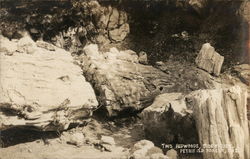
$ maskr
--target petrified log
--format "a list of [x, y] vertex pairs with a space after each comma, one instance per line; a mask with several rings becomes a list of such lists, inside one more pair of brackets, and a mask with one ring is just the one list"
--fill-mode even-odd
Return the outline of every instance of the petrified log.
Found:
[[[4, 42], [9, 44], [0, 47], [0, 130], [2, 130], [14, 127], [30, 127], [42, 130], [62, 130], [67, 129], [70, 123], [80, 123], [84, 121], [83, 118], [88, 119], [92, 111], [98, 104], [93, 90], [90, 84], [86, 82], [80, 67], [74, 64], [70, 53], [62, 49], [48, 45], [43, 42], [36, 43], [28, 37], [24, 37], [18, 41], [10, 41], [2, 37], [0, 39], [0, 43]], [[6, 48], [6, 46], [12, 46], [12, 49]], [[49, 47], [40, 47], [42, 46], [51, 46]]]
[[223, 159], [236, 159], [234, 158], [243, 159], [250, 158], [249, 153], [249, 143], [250, 145], [248, 123], [246, 106], [247, 102], [247, 91], [242, 89], [238, 86], [229, 88], [212, 90], [202, 90], [191, 93], [187, 98], [190, 103], [188, 105], [193, 108], [193, 113], [195, 120], [200, 142], [203, 147], [204, 148], [208, 145], [214, 145], [217, 147], [215, 152], [209, 152], [208, 149], [204, 149], [205, 150], [203, 155], [204, 159], [218, 158]]
[[215, 51], [214, 47], [213, 47], [208, 43], [205, 44], [204, 43], [195, 61], [199, 68], [206, 70], [208, 72], [217, 76], [219, 76], [224, 59], [224, 57], [220, 55], [220, 54]]
[[102, 105], [106, 106], [109, 116], [114, 116], [118, 115], [122, 111], [129, 110], [133, 110], [137, 111], [147, 106], [151, 105], [153, 101], [155, 96], [161, 93], [165, 88], [169, 87], [169, 82], [165, 79], [169, 78], [167, 74], [151, 66], [139, 64], [138, 58], [137, 54], [133, 51], [129, 50], [125, 51], [119, 51], [115, 48], [111, 48], [109, 52], [101, 53], [103, 52], [99, 51], [97, 45], [92, 44], [85, 47], [84, 50], [85, 54], [81, 57], [83, 69], [87, 80], [91, 82], [95, 89], [99, 100]]

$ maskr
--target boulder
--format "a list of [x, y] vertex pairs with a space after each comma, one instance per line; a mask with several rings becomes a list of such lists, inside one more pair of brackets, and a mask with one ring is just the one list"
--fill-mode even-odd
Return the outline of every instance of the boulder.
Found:
[[129, 24], [125, 23], [127, 24], [124, 24], [119, 27], [109, 31], [109, 36], [111, 41], [119, 42], [124, 40], [127, 35], [130, 31], [129, 26]]
[[154, 147], [154, 143], [148, 140], [140, 140], [142, 141], [138, 141], [138, 142], [134, 144], [133, 149], [135, 150], [144, 149], [148, 150]]
[[107, 136], [101, 136], [101, 143], [104, 144], [115, 145], [115, 142], [113, 137]]
[[144, 64], [148, 64], [148, 62], [147, 53], [143, 51], [139, 52], [139, 63]]
[[141, 114], [143, 125], [146, 137], [151, 140], [157, 143], [171, 143], [175, 142], [180, 143], [198, 143], [198, 135], [195, 126], [195, 122], [192, 116], [192, 111], [187, 107], [184, 95], [180, 93], [163, 93], [165, 94], [158, 95], [155, 99], [152, 105], [143, 110]]
[[60, 140], [68, 144], [74, 145], [79, 147], [83, 145], [84, 145], [85, 141], [85, 139], [84, 135], [80, 132], [74, 132], [70, 133], [64, 132], [63, 133], [60, 138]]
[[165, 88], [169, 87], [167, 79], [169, 77], [165, 73], [151, 66], [139, 64], [138, 58], [137, 54], [133, 51], [129, 50], [125, 51], [119, 51], [115, 48], [111, 48], [109, 52], [104, 53], [99, 51], [97, 45], [92, 44], [85, 47], [84, 50], [85, 53], [81, 55], [80, 59], [85, 76], [87, 80], [91, 82], [95, 88], [98, 99], [103, 106], [105, 106], [109, 116], [116, 116], [122, 112], [126, 114], [131, 115], [135, 112], [140, 110], [150, 105], [153, 101], [154, 97], [166, 89]]
[[140, 140], [142, 141], [138, 141], [134, 146], [132, 151], [133, 151], [132, 155], [134, 159], [138, 159], [147, 157], [147, 154], [148, 150], [154, 147], [154, 143], [150, 142], [152, 141], [144, 140]]
[[116, 42], [123, 41], [130, 31], [129, 24], [127, 23], [128, 19], [127, 18], [127, 14], [125, 12], [117, 10], [116, 8], [112, 8], [111, 12], [109, 16], [109, 20], [107, 25], [108, 35], [110, 40]]
[[177, 159], [178, 158], [178, 154], [176, 150], [172, 149], [171, 149], [167, 151], [166, 155], [171, 159]]
[[168, 159], [168, 157], [164, 155], [161, 149], [157, 147], [154, 146], [154, 143], [150, 142], [152, 141], [146, 140], [141, 140], [134, 144], [134, 145], [132, 149], [132, 157], [135, 159], [147, 158], [148, 159]]
[[151, 155], [150, 154], [150, 159], [173, 159], [171, 158], [170, 158], [162, 153], [155, 153]]
[[208, 72], [217, 76], [219, 76], [223, 62], [224, 62], [224, 57], [220, 55], [220, 54], [215, 51], [214, 47], [213, 47], [208, 43], [204, 43], [195, 61], [198, 67], [207, 71]]
[[[127, 35], [128, 35], [129, 31], [130, 31], [128, 22], [127, 13], [123, 11], [121, 11], [114, 7], [109, 6], [107, 7], [102, 6], [98, 5], [99, 6], [95, 8], [95, 12], [93, 12], [96, 27], [102, 32], [102, 39], [106, 38], [110, 40], [110, 41], [117, 42], [124, 40]], [[97, 42], [101, 41], [98, 38]], [[99, 36], [96, 37], [100, 38]]]
[[[1, 38], [1, 45], [3, 40], [18, 49], [13, 50], [0, 49], [0, 108], [0, 130], [4, 130], [9, 128], [18, 127], [34, 128], [40, 130], [46, 131], [57, 130], [64, 130], [68, 128], [71, 123], [82, 123], [91, 116], [93, 110], [98, 104], [93, 90], [91, 86], [85, 79], [79, 66], [75, 65], [70, 53], [62, 49], [55, 47], [55, 51], [51, 51], [50, 47], [45, 49], [35, 43], [30, 37], [27, 36], [17, 41], [8, 41], [8, 39]], [[11, 56], [6, 54], [8, 51], [13, 53]]]

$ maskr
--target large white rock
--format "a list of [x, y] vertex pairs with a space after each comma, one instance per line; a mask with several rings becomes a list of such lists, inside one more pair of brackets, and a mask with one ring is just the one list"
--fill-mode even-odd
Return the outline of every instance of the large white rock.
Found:
[[113, 137], [107, 136], [103, 136], [102, 134], [101, 139], [101, 143], [105, 144], [114, 145], [115, 145], [115, 141]]
[[132, 154], [132, 156], [131, 157], [135, 159], [165, 159], [169, 159], [168, 157], [163, 154], [162, 150], [154, 145], [154, 143], [148, 140], [141, 140], [134, 144], [134, 145], [131, 150]]
[[219, 76], [223, 62], [224, 62], [224, 57], [220, 55], [220, 54], [215, 51], [214, 47], [213, 47], [208, 43], [204, 43], [195, 61], [198, 67], [207, 71], [208, 72], [217, 76]]
[[144, 158], [148, 157], [147, 154], [148, 151], [154, 147], [154, 143], [150, 142], [152, 141], [144, 140], [140, 140], [142, 141], [138, 141], [134, 146], [132, 150], [133, 152], [132, 154], [133, 158], [137, 159]]
[[[8, 41], [8, 39], [1, 38], [0, 44], [4, 39], [4, 44], [14, 45], [16, 49], [9, 49], [4, 46], [1, 46], [0, 53], [0, 131], [8, 128], [21, 126], [32, 127], [43, 130], [58, 130], [67, 129], [70, 123], [75, 122], [82, 122], [77, 119], [87, 118], [91, 115], [92, 109], [96, 107], [98, 104], [93, 90], [90, 84], [86, 82], [81, 69], [79, 66], [75, 65], [70, 53], [55, 47], [55, 51], [51, 51], [37, 46], [33, 40], [26, 36], [18, 41]], [[40, 47], [41, 42], [39, 42]], [[10, 52], [12, 52], [10, 57]]]

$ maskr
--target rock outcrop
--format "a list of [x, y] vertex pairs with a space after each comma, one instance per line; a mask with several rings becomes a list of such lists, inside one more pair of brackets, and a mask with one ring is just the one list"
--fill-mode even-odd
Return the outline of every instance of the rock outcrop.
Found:
[[117, 8], [109, 6], [108, 7], [102, 6], [96, 1], [91, 1], [86, 4], [87, 5], [88, 5], [90, 10], [93, 15], [94, 19], [93, 23], [98, 31], [99, 31], [99, 35], [97, 35], [97, 39], [98, 41], [98, 36], [102, 36], [106, 38], [111, 41], [116, 42], [122, 41], [126, 37], [130, 30], [129, 27], [127, 13], [123, 11], [117, 9]]
[[204, 43], [195, 61], [199, 68], [206, 70], [208, 72], [217, 76], [219, 76], [224, 59], [224, 57], [219, 54], [215, 51], [214, 47], [213, 47], [208, 43], [205, 44]]
[[109, 43], [114, 42], [114, 43], [123, 41], [130, 32], [130, 26], [129, 28], [127, 13], [118, 9], [114, 7], [108, 6], [104, 6], [100, 5], [97, 1], [91, 1], [87, 2], [80, 3], [76, 2], [76, 5], [74, 9], [79, 10], [79, 7], [85, 11], [82, 14], [83, 18], [85, 14], [89, 14], [93, 17], [90, 19], [79, 19], [84, 21], [84, 25], [76, 25], [79, 27], [71, 27], [59, 33], [59, 34], [52, 38], [54, 43], [58, 46], [66, 49], [72, 51], [70, 52], [76, 51], [79, 47], [83, 47], [89, 41], [102, 45], [108, 44]]
[[80, 67], [75, 64], [70, 53], [56, 47], [45, 42], [40, 41], [35, 43], [30, 37], [26, 36], [18, 40], [14, 40], [10, 41], [4, 37], [0, 37], [0, 92], [0, 130], [2, 130], [14, 127], [28, 127], [46, 131], [55, 130], [63, 130], [68, 128], [71, 123], [78, 123], [80, 124], [90, 117], [94, 108], [98, 105], [94, 92], [90, 84], [86, 82]]
[[[170, 130], [166, 128], [171, 127], [171, 123], [177, 122], [181, 119], [175, 114], [189, 113], [190, 117], [186, 119], [182, 118], [182, 121], [190, 124], [183, 124], [175, 125], [174, 128], [185, 128], [181, 130], [186, 134], [197, 131], [199, 138], [199, 142], [203, 150], [203, 155], [204, 159], [218, 158], [225, 159], [230, 159], [237, 158], [242, 159], [249, 158], [249, 132], [247, 114], [246, 106], [247, 102], [247, 91], [238, 86], [227, 88], [220, 88], [208, 90], [201, 90], [195, 91], [187, 95], [183, 96], [179, 94], [167, 94], [164, 96], [169, 98], [167, 99], [162, 97], [164, 94], [157, 97], [153, 105], [149, 107], [142, 112], [142, 117], [144, 121], [146, 132], [147, 133], [151, 132], [151, 135], [158, 136], [160, 132], [164, 131], [166, 132]], [[185, 140], [182, 136], [177, 136], [175, 141], [182, 142], [180, 139]], [[172, 106], [172, 109], [168, 108], [168, 111], [164, 111], [166, 107], [170, 102]], [[189, 127], [194, 124], [195, 122], [195, 127]], [[169, 116], [174, 116], [176, 117], [169, 118]], [[164, 136], [168, 138], [172, 136]], [[165, 135], [171, 134], [169, 132]]]

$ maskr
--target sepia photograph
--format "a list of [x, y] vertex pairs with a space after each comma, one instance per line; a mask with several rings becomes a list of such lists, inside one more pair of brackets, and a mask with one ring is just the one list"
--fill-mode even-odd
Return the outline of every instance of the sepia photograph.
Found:
[[250, 159], [250, 0], [0, 0], [0, 159]]

